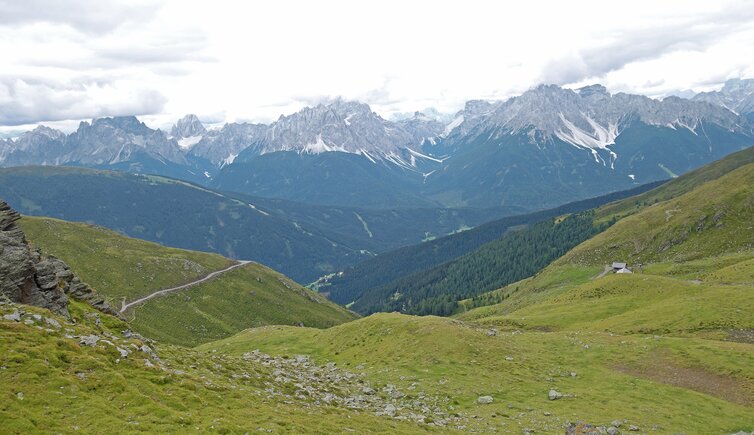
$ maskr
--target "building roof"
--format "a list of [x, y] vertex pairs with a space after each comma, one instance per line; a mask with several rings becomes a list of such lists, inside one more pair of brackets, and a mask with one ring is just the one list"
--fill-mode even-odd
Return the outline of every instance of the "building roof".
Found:
[[615, 269], [621, 269], [626, 268], [627, 264], [624, 262], [613, 262], [612, 267]]
[[633, 273], [630, 269], [626, 268], [621, 268], [615, 273], [624, 274], [628, 274]]

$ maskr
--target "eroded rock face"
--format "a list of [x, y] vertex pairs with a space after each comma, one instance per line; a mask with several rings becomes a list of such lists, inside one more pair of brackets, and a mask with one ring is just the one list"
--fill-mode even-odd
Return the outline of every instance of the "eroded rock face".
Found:
[[0, 201], [0, 294], [13, 302], [42, 307], [64, 316], [68, 317], [68, 296], [87, 302], [99, 310], [111, 314], [118, 315], [93, 289], [81, 281], [63, 261], [51, 256], [45, 256], [30, 247], [23, 232], [15, 223], [21, 216], [4, 202]]

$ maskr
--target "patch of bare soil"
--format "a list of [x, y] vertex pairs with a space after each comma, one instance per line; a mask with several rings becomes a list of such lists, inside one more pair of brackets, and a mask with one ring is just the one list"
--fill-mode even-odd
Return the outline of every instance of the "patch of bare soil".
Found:
[[661, 356], [645, 360], [645, 364], [639, 367], [635, 366], [617, 365], [612, 368], [620, 372], [662, 383], [688, 389], [710, 395], [736, 404], [748, 406], [754, 405], [754, 388], [742, 381], [734, 377], [715, 373], [700, 367], [683, 367], [672, 362], [669, 358]]

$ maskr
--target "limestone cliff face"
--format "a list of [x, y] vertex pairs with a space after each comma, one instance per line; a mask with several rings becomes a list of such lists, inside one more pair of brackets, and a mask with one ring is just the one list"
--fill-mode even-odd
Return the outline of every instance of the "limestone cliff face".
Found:
[[0, 294], [13, 302], [37, 306], [49, 309], [58, 314], [68, 317], [68, 297], [87, 302], [96, 308], [109, 314], [118, 315], [94, 290], [79, 279], [64, 262], [54, 257], [42, 255], [39, 251], [30, 247], [23, 232], [15, 223], [21, 216], [4, 202], [0, 201]]

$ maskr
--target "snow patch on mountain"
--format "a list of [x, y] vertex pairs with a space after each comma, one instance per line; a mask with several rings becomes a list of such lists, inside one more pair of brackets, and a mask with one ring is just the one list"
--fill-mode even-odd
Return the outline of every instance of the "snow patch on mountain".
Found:
[[578, 127], [564, 116], [562, 112], [558, 115], [565, 128], [558, 128], [554, 133], [556, 137], [579, 148], [587, 148], [591, 149], [596, 148], [604, 149], [609, 145], [615, 144], [615, 140], [618, 135], [618, 129], [616, 124], [608, 124], [607, 127], [603, 127], [588, 116], [583, 116], [592, 129], [591, 133]]
[[[442, 158], [437, 158], [426, 155], [412, 149], [408, 148], [407, 147], [407, 151], [411, 154], [412, 158], [418, 157], [424, 159], [432, 161], [439, 163], [443, 163], [447, 158], [448, 157]], [[412, 159], [412, 161], [416, 161], [414, 160]]]
[[177, 140], [178, 145], [182, 148], [182, 149], [187, 150], [191, 148], [203, 139], [203, 135], [196, 135], [198, 136], [193, 136], [181, 138]]
[[444, 138], [448, 136], [455, 128], [461, 125], [464, 121], [465, 120], [464, 115], [460, 115], [455, 118], [451, 123], [446, 126], [443, 132], [440, 136]]
[[230, 153], [223, 161], [221, 167], [223, 167], [231, 164], [234, 162], [238, 155], [238, 153]]

